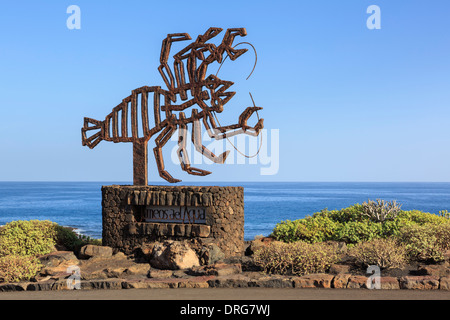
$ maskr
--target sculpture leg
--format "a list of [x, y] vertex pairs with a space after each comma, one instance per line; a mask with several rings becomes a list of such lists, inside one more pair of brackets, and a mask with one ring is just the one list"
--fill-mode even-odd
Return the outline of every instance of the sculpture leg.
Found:
[[177, 152], [180, 163], [182, 170], [183, 170], [192, 175], [206, 176], [207, 175], [211, 174], [211, 172], [209, 171], [204, 170], [192, 167], [191, 167], [188, 154], [187, 155], [186, 147], [187, 133], [187, 129], [186, 125], [181, 125], [179, 131], [179, 147]]
[[219, 156], [217, 156], [211, 151], [202, 144], [201, 131], [201, 127], [199, 122], [198, 120], [193, 122], [192, 137], [192, 141], [197, 151], [215, 163], [222, 164], [224, 163], [230, 151], [228, 151], [228, 150], [224, 152]]
[[176, 183], [182, 180], [175, 179], [165, 170], [164, 161], [162, 153], [162, 148], [167, 142], [171, 137], [174, 133], [175, 129], [176, 128], [168, 126], [161, 133], [155, 140], [156, 146], [153, 150], [158, 168], [159, 174], [162, 178], [171, 183]]
[[133, 185], [148, 185], [148, 154], [147, 141], [137, 141], [133, 143]]

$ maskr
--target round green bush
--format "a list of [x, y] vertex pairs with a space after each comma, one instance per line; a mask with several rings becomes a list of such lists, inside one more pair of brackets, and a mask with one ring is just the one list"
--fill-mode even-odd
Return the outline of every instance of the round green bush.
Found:
[[53, 221], [46, 221], [33, 220], [29, 221], [13, 221], [0, 228], [0, 257], [11, 255], [18, 256], [32, 256], [50, 253], [54, 247], [56, 234]]

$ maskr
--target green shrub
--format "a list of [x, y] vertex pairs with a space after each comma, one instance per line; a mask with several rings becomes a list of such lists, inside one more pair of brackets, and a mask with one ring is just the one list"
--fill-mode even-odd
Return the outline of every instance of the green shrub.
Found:
[[351, 221], [355, 222], [356, 221], [362, 222], [363, 221], [367, 221], [369, 218], [363, 215], [363, 209], [362, 205], [356, 204], [349, 207], [338, 210], [334, 210], [328, 211], [327, 209], [313, 214], [313, 217], [324, 215], [328, 216], [329, 218], [338, 223], [346, 223]]
[[36, 257], [40, 255], [48, 254], [54, 250], [56, 244], [62, 245], [69, 250], [78, 251], [84, 244], [93, 244], [100, 245], [101, 241], [89, 237], [76, 234], [72, 229], [63, 227], [55, 223], [48, 221], [30, 220], [32, 221], [13, 221], [0, 228], [0, 281], [13, 282], [30, 279], [35, 276], [42, 266]]
[[338, 260], [338, 254], [335, 246], [330, 245], [323, 243], [316, 243], [312, 244], [301, 241], [290, 243], [275, 242], [256, 251], [254, 255], [254, 260], [256, 264], [263, 268], [264, 272], [268, 273], [301, 275], [324, 272], [328, 270], [330, 266]]
[[376, 238], [379, 238], [382, 233], [383, 229], [381, 224], [376, 222], [368, 221], [351, 221], [340, 225], [336, 232], [333, 236], [333, 240], [338, 241], [342, 241], [348, 244], [354, 244], [365, 241], [369, 241]]
[[395, 237], [399, 235], [402, 228], [405, 226], [403, 222], [397, 219], [390, 221], [385, 221], [382, 225], [382, 230], [380, 236], [382, 238], [386, 238], [394, 236]]
[[82, 246], [88, 244], [101, 245], [101, 240], [93, 239], [89, 237], [84, 235], [80, 235], [74, 232], [72, 228], [64, 227], [59, 225], [55, 225], [55, 229], [56, 235], [55, 239], [58, 244], [64, 246], [68, 250], [78, 252]]
[[298, 229], [303, 227], [302, 223], [301, 225], [301, 220], [297, 220], [293, 221], [289, 220], [285, 220], [287, 221], [282, 221], [276, 225], [272, 232], [270, 236], [276, 239], [277, 240], [282, 241], [288, 243], [298, 241], [301, 231]]
[[[372, 223], [368, 217], [363, 215], [363, 209], [361, 205], [357, 204], [350, 207], [339, 210], [328, 211], [327, 209], [323, 210], [305, 218], [293, 221], [288, 220], [278, 223], [275, 227], [271, 236], [277, 240], [289, 243], [290, 242], [302, 241], [310, 243], [314, 243], [328, 241], [344, 241], [350, 243], [355, 243], [363, 240], [372, 238], [373, 229], [378, 228], [371, 225]], [[359, 228], [356, 230], [351, 230], [350, 227], [355, 225]]]
[[441, 210], [440, 212], [439, 210], [438, 216], [444, 218], [448, 220], [450, 220], [450, 212], [449, 214], [448, 210]]
[[7, 224], [0, 229], [0, 258], [8, 255], [21, 256], [31, 256], [50, 253], [54, 247], [55, 243], [55, 237], [56, 233], [54, 227], [54, 223], [47, 221], [31, 220], [33, 221], [14, 221]]
[[450, 222], [450, 220], [443, 215], [438, 215], [430, 213], [423, 212], [418, 210], [413, 210], [409, 211], [401, 211], [397, 218], [400, 223], [405, 226], [407, 225], [411, 225], [418, 224], [416, 225], [433, 224], [445, 224]]
[[[340, 210], [323, 210], [303, 219], [291, 221], [289, 220], [278, 223], [273, 230], [271, 236], [277, 240], [289, 243], [299, 241], [314, 243], [328, 241], [332, 241], [345, 242], [353, 245], [361, 242], [379, 238], [385, 238], [393, 236], [399, 236], [402, 229], [407, 226], [431, 224], [433, 225], [450, 224], [449, 214], [445, 211], [441, 211], [439, 215], [422, 212], [417, 210], [405, 211], [399, 211], [400, 206], [392, 202], [390, 206], [380, 200], [378, 204], [373, 204], [382, 212], [373, 211], [375, 218], [365, 211], [370, 204], [362, 205], [357, 204]], [[376, 218], [377, 212], [380, 216], [380, 219]]]
[[42, 266], [40, 262], [36, 257], [28, 256], [21, 256], [9, 255], [0, 258], [0, 282], [13, 282], [26, 281], [32, 278], [41, 270]]
[[410, 225], [403, 228], [399, 236], [400, 241], [404, 244], [411, 259], [421, 261], [435, 263], [444, 261], [445, 257], [444, 256], [445, 252], [450, 249], [450, 224], [432, 224], [428, 223], [423, 225]]
[[397, 239], [393, 238], [388, 238], [384, 239], [373, 239], [369, 241], [360, 243], [349, 250], [349, 255], [355, 258], [357, 263], [365, 267], [372, 265], [377, 265], [382, 269], [397, 268], [402, 267], [408, 262], [407, 251], [404, 245], [398, 243]]
[[290, 242], [303, 241], [310, 243], [322, 242], [325, 241], [330, 240], [335, 231], [338, 226], [339, 225], [326, 215], [316, 215], [318, 216], [308, 217], [304, 219], [293, 221], [288, 220], [277, 224], [273, 231], [272, 236], [281, 241], [288, 243]]

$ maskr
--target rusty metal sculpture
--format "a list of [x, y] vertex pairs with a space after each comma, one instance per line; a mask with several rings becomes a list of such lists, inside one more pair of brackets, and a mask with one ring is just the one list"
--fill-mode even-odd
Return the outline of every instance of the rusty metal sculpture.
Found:
[[[117, 142], [133, 142], [133, 185], [148, 185], [148, 156], [147, 145], [151, 137], [159, 133], [155, 140], [156, 145], [153, 150], [160, 176], [169, 182], [174, 183], [182, 181], [172, 177], [165, 169], [162, 148], [179, 128], [178, 152], [181, 168], [189, 174], [203, 176], [210, 174], [211, 172], [191, 167], [186, 149], [187, 131], [188, 124], [192, 124], [192, 141], [197, 151], [216, 163], [224, 163], [229, 152], [228, 150], [217, 157], [201, 143], [201, 120], [210, 137], [218, 140], [242, 133], [257, 136], [263, 127], [263, 119], [259, 119], [254, 128], [246, 124], [253, 113], [263, 108], [254, 106], [246, 108], [239, 117], [238, 123], [226, 126], [216, 125], [215, 112], [222, 112], [224, 106], [236, 93], [225, 91], [235, 83], [219, 79], [216, 75], [206, 76], [208, 67], [213, 62], [223, 63], [225, 51], [232, 62], [248, 50], [246, 49], [235, 49], [232, 44], [236, 36], [246, 36], [246, 30], [242, 28], [227, 29], [221, 44], [217, 46], [206, 42], [222, 32], [222, 28], [209, 28], [205, 34], [199, 35], [196, 40], [174, 55], [174, 74], [170, 69], [168, 63], [172, 42], [192, 40], [188, 33], [170, 34], [163, 40], [160, 59], [159, 71], [167, 87], [167, 91], [158, 86], [146, 86], [136, 89], [108, 114], [103, 122], [89, 118], [84, 118], [84, 125], [82, 129], [82, 144], [92, 149], [102, 140]], [[150, 128], [149, 121], [149, 96], [153, 107], [154, 127]], [[193, 108], [190, 117], [186, 117], [183, 110], [198, 105], [202, 111]], [[176, 105], [177, 95], [184, 102]], [[184, 76], [187, 69], [188, 83]], [[165, 113], [165, 118], [161, 118], [161, 111]], [[191, 98], [187, 98], [189, 90]], [[92, 133], [88, 138], [87, 132]]]

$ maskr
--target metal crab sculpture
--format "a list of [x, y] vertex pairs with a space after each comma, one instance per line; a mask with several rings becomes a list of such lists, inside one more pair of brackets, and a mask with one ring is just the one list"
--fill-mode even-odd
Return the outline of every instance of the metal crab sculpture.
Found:
[[[245, 28], [228, 28], [219, 46], [206, 42], [218, 35], [223, 30], [219, 28], [209, 28], [205, 34], [198, 36], [196, 40], [174, 55], [173, 73], [168, 63], [172, 42], [192, 40], [188, 33], [169, 34], [163, 41], [161, 50], [159, 71], [167, 87], [167, 91], [158, 86], [146, 86], [136, 89], [108, 114], [103, 122], [89, 118], [84, 118], [84, 125], [82, 129], [82, 144], [92, 149], [102, 140], [115, 142], [133, 142], [133, 185], [148, 185], [148, 141], [157, 134], [153, 150], [160, 176], [172, 184], [181, 181], [172, 177], [165, 169], [162, 149], [178, 129], [179, 134], [178, 143], [179, 147], [177, 153], [182, 169], [189, 174], [203, 176], [210, 174], [211, 172], [191, 166], [186, 149], [188, 125], [192, 125], [192, 141], [197, 151], [215, 163], [224, 163], [229, 151], [217, 156], [202, 144], [201, 136], [202, 122], [211, 138], [218, 140], [243, 133], [254, 136], [258, 135], [263, 126], [263, 119], [259, 119], [255, 126], [248, 126], [247, 122], [254, 112], [263, 108], [255, 106], [246, 108], [239, 117], [236, 124], [222, 126], [215, 121], [215, 112], [221, 113], [225, 105], [236, 93], [225, 91], [235, 83], [223, 80], [212, 74], [206, 76], [209, 65], [214, 62], [223, 63], [225, 51], [232, 62], [245, 53], [248, 49], [235, 49], [232, 44], [236, 36], [247, 36]], [[153, 110], [154, 126], [149, 126], [149, 99]], [[192, 108], [191, 114], [188, 118], [184, 111], [195, 106], [200, 108]], [[187, 97], [189, 90], [191, 99]], [[181, 102], [175, 104], [180, 97]], [[163, 111], [165, 117], [160, 116]], [[186, 71], [188, 78], [186, 82]]]

